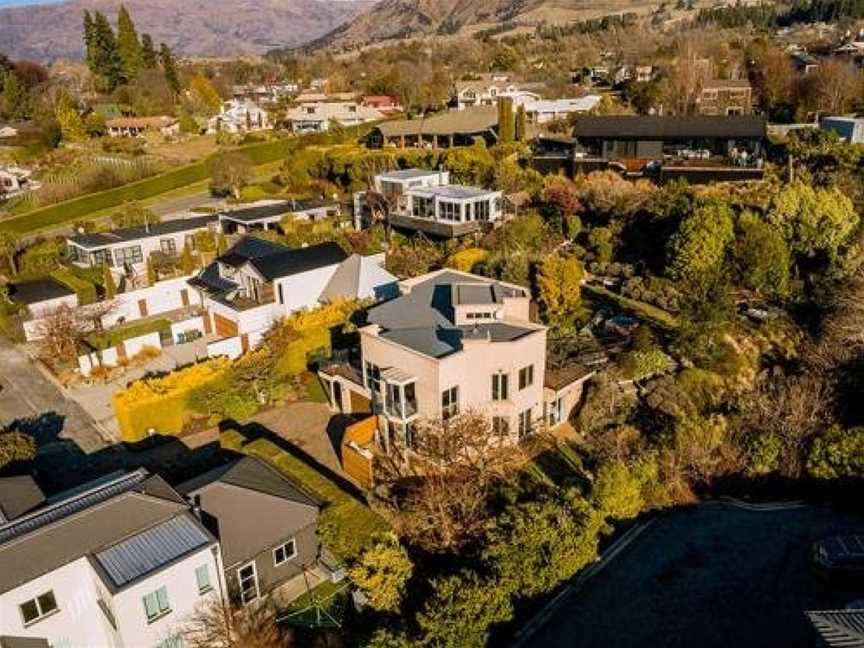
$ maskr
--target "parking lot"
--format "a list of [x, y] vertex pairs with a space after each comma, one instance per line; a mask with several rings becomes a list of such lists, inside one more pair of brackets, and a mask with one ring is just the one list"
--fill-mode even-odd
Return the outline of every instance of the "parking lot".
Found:
[[803, 610], [841, 608], [852, 600], [864, 598], [864, 582], [858, 592], [834, 588], [811, 572], [810, 553], [811, 542], [823, 537], [851, 531], [864, 532], [864, 517], [810, 506], [781, 510], [750, 510], [723, 503], [708, 504], [663, 515], [598, 574], [582, 585], [524, 645], [552, 648], [636, 647], [765, 648], [809, 648], [813, 644]]

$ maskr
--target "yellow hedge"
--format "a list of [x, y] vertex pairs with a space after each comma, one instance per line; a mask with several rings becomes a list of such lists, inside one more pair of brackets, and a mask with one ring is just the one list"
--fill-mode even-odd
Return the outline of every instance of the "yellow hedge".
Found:
[[471, 272], [476, 265], [487, 260], [489, 254], [487, 250], [480, 248], [468, 248], [455, 253], [448, 259], [447, 266], [460, 271], [467, 272]]
[[134, 443], [147, 438], [149, 430], [153, 429], [159, 435], [175, 435], [181, 433], [190, 409], [189, 396], [193, 390], [208, 384], [220, 378], [231, 365], [231, 360], [221, 357], [194, 365], [159, 378], [141, 380], [132, 384], [126, 389], [115, 394], [113, 398], [113, 407], [120, 427], [122, 441], [129, 443]]

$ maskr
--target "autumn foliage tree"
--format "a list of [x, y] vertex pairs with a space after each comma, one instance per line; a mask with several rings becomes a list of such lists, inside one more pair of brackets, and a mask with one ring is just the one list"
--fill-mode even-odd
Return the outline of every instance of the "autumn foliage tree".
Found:
[[543, 308], [548, 322], [558, 331], [563, 331], [571, 329], [580, 309], [581, 303], [581, 285], [584, 275], [582, 264], [576, 256], [563, 256], [557, 253], [548, 256], [541, 262], [536, 280], [540, 304]]

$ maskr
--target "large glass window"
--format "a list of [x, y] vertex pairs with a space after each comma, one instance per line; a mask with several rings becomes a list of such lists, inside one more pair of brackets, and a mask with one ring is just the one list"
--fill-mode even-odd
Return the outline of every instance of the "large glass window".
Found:
[[430, 197], [414, 196], [412, 201], [413, 207], [413, 216], [417, 218], [434, 218], [435, 213], [434, 210], [434, 198]]
[[148, 623], [150, 623], [167, 614], [171, 611], [167, 592], [167, 588], [163, 586], [157, 590], [148, 594], [143, 597], [143, 602]]
[[116, 249], [114, 253], [115, 259], [117, 265], [124, 265], [128, 263], [143, 263], [142, 247], [139, 245], [122, 248]]
[[416, 387], [415, 383], [409, 383], [404, 386], [404, 409], [405, 419], [417, 413], [418, 410], [416, 392]]
[[475, 214], [476, 220], [481, 221], [488, 221], [490, 217], [490, 204], [488, 200], [475, 203]]
[[249, 563], [238, 570], [238, 581], [241, 603], [245, 605], [257, 599], [259, 594], [256, 568], [254, 563]]
[[107, 264], [109, 266], [113, 266], [113, 258], [109, 250], [98, 250], [91, 253], [92, 265], [95, 266], [99, 266]]
[[455, 386], [442, 392], [441, 407], [442, 405], [442, 419], [446, 420], [457, 414], [459, 410], [458, 399], [458, 386]]
[[533, 364], [519, 370], [519, 389], [521, 390], [527, 388], [533, 384], [534, 379]]
[[519, 414], [519, 438], [523, 439], [532, 433], [533, 429], [533, 425], [531, 413], [531, 408], [525, 410]]
[[199, 595], [204, 594], [212, 590], [212, 586], [210, 582], [209, 570], [207, 564], [199, 566], [195, 571], [195, 574]]
[[171, 256], [176, 256], [177, 252], [176, 247], [176, 243], [174, 239], [160, 239], [160, 245], [161, 251], [165, 254]]
[[443, 220], [456, 222], [461, 221], [460, 204], [444, 201], [439, 201], [439, 219]]
[[509, 422], [507, 418], [498, 416], [493, 416], [492, 421], [493, 432], [499, 439], [503, 440], [509, 436]]
[[492, 374], [492, 400], [497, 401], [508, 400], [509, 382], [509, 375], [502, 373]]
[[52, 591], [49, 590], [33, 599], [27, 601], [19, 605], [20, 610], [25, 627], [26, 626], [36, 622], [58, 610], [56, 599]]

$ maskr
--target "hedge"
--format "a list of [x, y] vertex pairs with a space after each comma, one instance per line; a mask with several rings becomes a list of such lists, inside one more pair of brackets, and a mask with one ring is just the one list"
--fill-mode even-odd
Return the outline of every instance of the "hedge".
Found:
[[635, 316], [648, 320], [665, 329], [675, 329], [679, 327], [679, 321], [675, 316], [653, 305], [625, 297], [601, 287], [583, 283], [582, 290], [588, 293], [590, 297], [613, 303], [623, 310]]
[[[97, 211], [121, 205], [126, 202], [146, 199], [163, 193], [205, 180], [209, 177], [208, 158], [204, 161], [174, 169], [164, 173], [118, 187], [68, 200], [0, 221], [0, 230], [8, 230], [20, 235], [55, 226], [73, 222]], [[275, 161], [287, 155], [294, 140], [277, 140], [235, 149], [249, 156], [255, 166]]]
[[91, 304], [97, 301], [97, 291], [96, 287], [93, 283], [75, 275], [73, 272], [66, 268], [60, 268], [51, 272], [51, 277], [76, 293], [78, 297], [79, 304]]
[[262, 459], [273, 465], [326, 505], [321, 510], [318, 531], [323, 543], [341, 560], [349, 562], [357, 558], [376, 533], [388, 531], [389, 527], [385, 520], [361, 501], [350, 494], [323, 474], [292, 454], [282, 449], [271, 441], [262, 438], [249, 443], [241, 433], [231, 430], [221, 434], [221, 447]]
[[189, 402], [190, 396], [194, 390], [207, 385], [222, 377], [231, 365], [230, 360], [220, 357], [179, 370], [160, 378], [146, 379], [135, 382], [126, 389], [113, 395], [112, 403], [121, 432], [121, 439], [127, 443], [135, 443], [147, 438], [151, 430], [160, 435], [177, 435], [181, 433], [188, 415], [192, 409]]
[[157, 332], [163, 337], [170, 334], [171, 330], [171, 321], [167, 319], [158, 319], [140, 323], [134, 323], [107, 331], [90, 335], [87, 339], [87, 342], [97, 349], [106, 349], [126, 340]]

